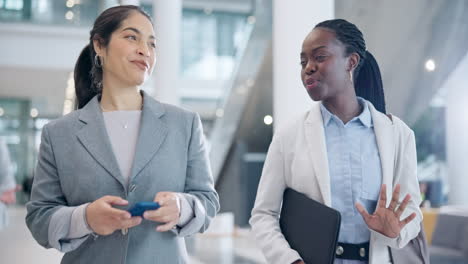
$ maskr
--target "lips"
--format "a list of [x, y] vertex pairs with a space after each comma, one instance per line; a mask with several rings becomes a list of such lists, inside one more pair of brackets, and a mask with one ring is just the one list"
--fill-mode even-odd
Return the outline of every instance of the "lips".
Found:
[[305, 81], [305, 85], [307, 89], [311, 89], [315, 88], [318, 84], [319, 82], [317, 80], [310, 78]]
[[141, 60], [135, 60], [131, 62], [133, 63], [139, 68], [142, 70], [146, 71], [148, 69], [148, 65], [145, 61]]

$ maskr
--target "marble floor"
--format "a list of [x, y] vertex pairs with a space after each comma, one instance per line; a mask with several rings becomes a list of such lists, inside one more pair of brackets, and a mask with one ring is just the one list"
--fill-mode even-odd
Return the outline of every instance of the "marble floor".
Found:
[[[261, 264], [266, 263], [261, 253], [252, 238], [248, 229], [236, 229], [235, 235], [223, 235], [209, 234], [197, 235], [187, 241], [188, 250], [191, 255], [190, 263], [197, 264], [209, 264], [213, 263], [222, 264]], [[24, 221], [26, 213], [25, 207], [18, 207], [9, 207], [9, 215], [10, 223], [8, 227], [0, 232], [0, 263], [5, 264], [43, 264], [60, 263], [62, 254], [54, 249], [44, 249], [36, 243], [26, 226]]]

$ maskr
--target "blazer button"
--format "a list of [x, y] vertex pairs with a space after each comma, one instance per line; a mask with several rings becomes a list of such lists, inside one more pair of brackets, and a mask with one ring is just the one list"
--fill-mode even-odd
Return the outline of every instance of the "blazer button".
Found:
[[121, 229], [122, 236], [123, 234], [124, 236], [127, 235], [128, 231], [128, 228], [125, 228]]
[[340, 256], [341, 255], [344, 253], [344, 248], [342, 246], [338, 246], [336, 249], [336, 255]]

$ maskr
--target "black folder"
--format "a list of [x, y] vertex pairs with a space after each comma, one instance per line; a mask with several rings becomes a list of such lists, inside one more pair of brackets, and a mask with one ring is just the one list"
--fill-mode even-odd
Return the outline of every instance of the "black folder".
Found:
[[282, 232], [292, 249], [297, 251], [306, 264], [333, 264], [335, 258], [335, 254], [340, 227], [341, 219], [340, 213], [336, 210], [314, 200], [292, 189], [289, 188], [284, 191], [282, 208], [280, 218], [280, 226]]

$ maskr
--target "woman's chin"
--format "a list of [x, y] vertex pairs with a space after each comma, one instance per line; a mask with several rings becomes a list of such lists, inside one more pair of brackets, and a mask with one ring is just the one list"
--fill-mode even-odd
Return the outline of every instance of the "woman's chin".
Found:
[[130, 82], [134, 85], [132, 86], [140, 86], [144, 84], [146, 82], [147, 78], [143, 77], [139, 77], [134, 79]]
[[322, 95], [319, 93], [308, 90], [307, 91], [307, 92], [310, 98], [314, 101], [321, 101], [322, 99]]

